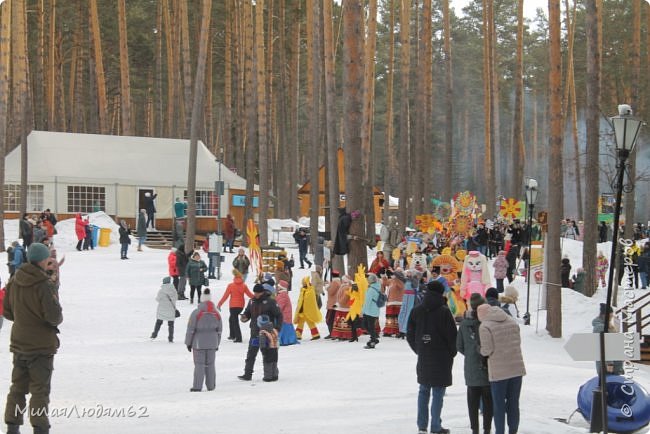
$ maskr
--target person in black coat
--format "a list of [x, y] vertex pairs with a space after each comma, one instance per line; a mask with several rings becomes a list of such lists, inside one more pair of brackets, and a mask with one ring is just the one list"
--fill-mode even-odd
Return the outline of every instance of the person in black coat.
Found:
[[445, 288], [439, 281], [432, 281], [427, 284], [427, 289], [422, 303], [413, 308], [408, 321], [407, 332], [407, 340], [411, 349], [418, 355], [417, 368], [417, 380], [419, 384], [418, 407], [417, 421], [419, 432], [426, 433], [429, 422], [429, 395], [433, 396], [431, 404], [431, 423], [430, 428], [432, 434], [449, 433], [447, 429], [442, 427], [440, 418], [446, 386], [452, 386], [452, 372], [453, 360], [457, 352], [456, 344], [457, 336], [456, 323], [443, 295]]
[[514, 280], [514, 273], [515, 273], [520, 251], [520, 245], [513, 243], [511, 246], [506, 255], [506, 259], [508, 262], [508, 268], [506, 274], [509, 284]]
[[598, 226], [599, 236], [599, 243], [603, 243], [607, 241], [608, 228], [607, 227], [606, 223], [603, 221], [601, 221], [599, 227]]
[[144, 227], [148, 228], [150, 222], [152, 229], [156, 229], [155, 228], [154, 216], [156, 212], [154, 201], [157, 197], [157, 193], [152, 195], [150, 192], [146, 192], [144, 200], [144, 207], [146, 211], [147, 217], [146, 226]]
[[561, 261], [561, 268], [560, 266], [561, 273], [561, 277], [562, 287], [569, 288], [571, 288], [570, 276], [571, 268], [572, 268], [570, 262], [569, 258], [563, 258]]
[[[260, 329], [257, 322], [258, 317], [262, 315], [267, 315], [274, 328], [279, 332], [283, 322], [283, 318], [282, 313], [275, 300], [271, 295], [273, 287], [267, 284], [256, 284], [253, 289], [254, 298], [250, 300], [244, 311], [240, 316], [240, 321], [245, 322], [250, 321], [250, 337], [245, 364], [244, 374], [237, 377], [241, 380], [249, 382], [252, 378], [253, 370], [256, 358], [259, 351], [259, 337]], [[273, 381], [277, 381], [277, 375], [275, 376]]]
[[185, 289], [187, 280], [186, 269], [189, 259], [189, 255], [186, 254], [184, 245], [180, 245], [177, 249], [176, 254], [176, 266], [178, 271], [179, 277], [179, 281], [177, 290], [178, 294], [178, 300], [186, 300], [187, 298], [185, 295]]
[[348, 236], [352, 220], [351, 214], [346, 212], [346, 208], [339, 208], [339, 218], [337, 227], [337, 231], [335, 239], [334, 250], [334, 255], [345, 255], [349, 253], [349, 243]]
[[299, 251], [300, 268], [304, 270], [304, 265], [305, 261], [308, 265], [308, 268], [311, 268], [312, 262], [307, 259], [307, 256], [309, 244], [309, 237], [303, 229], [299, 229], [293, 235], [294, 239], [298, 245]]
[[121, 219], [119, 229], [119, 241], [121, 245], [121, 259], [128, 259], [127, 255], [128, 247], [131, 242], [130, 236], [131, 231], [127, 224], [124, 220]]

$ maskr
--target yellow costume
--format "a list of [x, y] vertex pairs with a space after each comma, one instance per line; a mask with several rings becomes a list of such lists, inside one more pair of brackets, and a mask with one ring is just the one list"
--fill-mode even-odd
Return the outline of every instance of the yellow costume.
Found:
[[360, 317], [365, 299], [366, 291], [369, 285], [365, 275], [365, 268], [361, 263], [358, 267], [357, 273], [355, 273], [354, 280], [358, 289], [359, 290], [352, 290], [352, 287], [345, 292], [350, 298], [350, 306], [349, 311], [345, 319], [354, 321], [356, 318]]
[[[431, 266], [436, 266], [440, 267], [440, 275], [446, 279], [451, 290], [451, 293], [447, 295], [448, 299], [448, 305], [454, 317], [463, 316], [466, 310], [466, 306], [465, 301], [459, 296], [459, 285], [454, 282], [458, 279], [458, 272], [461, 271], [461, 265], [455, 257], [448, 253], [446, 255], [443, 250], [443, 254], [435, 257], [431, 263]], [[449, 252], [451, 250], [444, 249]]]
[[293, 321], [296, 326], [296, 335], [298, 339], [302, 339], [302, 333], [305, 322], [310, 329], [313, 340], [321, 338], [316, 324], [322, 321], [322, 315], [317, 302], [317, 296], [314, 288], [311, 284], [309, 276], [302, 279], [302, 286], [297, 303]]

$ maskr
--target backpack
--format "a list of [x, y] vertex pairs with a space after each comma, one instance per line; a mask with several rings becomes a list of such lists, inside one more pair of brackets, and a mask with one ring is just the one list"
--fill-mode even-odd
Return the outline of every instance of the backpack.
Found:
[[385, 293], [381, 292], [379, 292], [379, 295], [376, 301], [377, 307], [381, 308], [384, 307], [387, 301], [387, 296]]

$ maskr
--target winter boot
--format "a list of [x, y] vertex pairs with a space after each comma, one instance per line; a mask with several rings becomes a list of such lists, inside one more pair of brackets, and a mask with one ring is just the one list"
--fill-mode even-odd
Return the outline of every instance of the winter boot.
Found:
[[157, 320], [155, 324], [154, 330], [151, 335], [151, 339], [156, 339], [159, 331], [163, 321]]
[[34, 426], [33, 429], [33, 433], [36, 434], [49, 434], [50, 430], [49, 431], [49, 427], [42, 427]]
[[169, 321], [168, 324], [168, 339], [169, 343], [173, 343], [174, 329], [174, 323], [173, 321]]
[[366, 349], [373, 349], [375, 348], [375, 344], [372, 340], [370, 341], [366, 344], [367, 345], [363, 347]]
[[263, 365], [264, 374], [263, 379], [264, 382], [271, 382], [273, 381], [274, 373], [273, 363], [271, 362], [264, 362]]
[[279, 371], [277, 366], [277, 362], [274, 362], [272, 363], [273, 367], [273, 381], [278, 381], [279, 377]]
[[251, 381], [252, 379], [252, 374], [250, 373], [245, 373], [242, 375], [238, 376], [238, 380], [239, 379], [243, 381]]
[[301, 328], [296, 328], [296, 336], [298, 340], [301, 340], [302, 338], [302, 333], [303, 329]]
[[7, 424], [7, 434], [20, 434], [19, 427], [20, 429], [20, 426], [15, 424]]
[[315, 340], [320, 339], [320, 335], [318, 329], [314, 327], [315, 328], [311, 328], [310, 331], [312, 336], [311, 340]]

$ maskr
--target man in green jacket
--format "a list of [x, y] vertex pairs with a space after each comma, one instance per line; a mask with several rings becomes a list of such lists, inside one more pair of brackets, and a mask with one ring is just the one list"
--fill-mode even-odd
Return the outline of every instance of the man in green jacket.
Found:
[[[13, 359], [12, 383], [6, 400], [5, 419], [8, 434], [19, 434], [19, 428], [23, 423], [23, 415], [28, 413], [35, 434], [49, 433], [48, 407], [54, 355], [59, 347], [58, 330], [57, 326], [62, 323], [62, 311], [54, 283], [47, 273], [48, 269], [52, 267], [49, 248], [41, 243], [33, 243], [29, 248], [27, 254], [28, 263], [22, 265], [8, 282], [4, 302], [4, 317], [13, 322], [10, 340], [10, 351], [14, 353]], [[29, 392], [31, 396], [29, 407], [26, 407], [26, 396]]]

